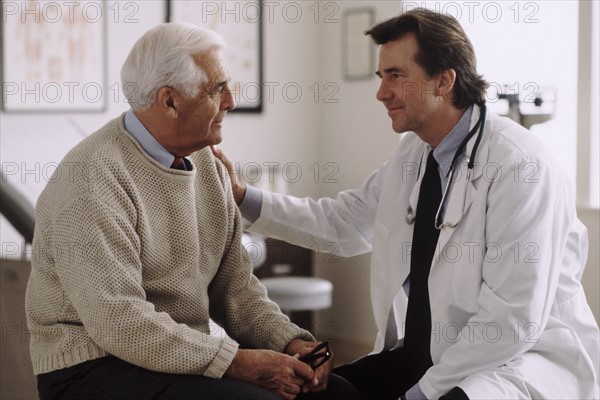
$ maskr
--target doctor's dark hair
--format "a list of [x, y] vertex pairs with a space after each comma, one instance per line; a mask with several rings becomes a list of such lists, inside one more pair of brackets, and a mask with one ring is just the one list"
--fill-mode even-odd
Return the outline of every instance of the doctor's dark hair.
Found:
[[453, 105], [459, 109], [467, 107], [473, 104], [483, 105], [488, 84], [476, 70], [476, 57], [472, 44], [456, 19], [450, 16], [423, 8], [417, 8], [380, 23], [365, 32], [376, 44], [381, 45], [402, 38], [405, 34], [415, 33], [418, 49], [415, 59], [416, 63], [431, 77], [444, 70], [451, 68], [456, 71], [456, 80], [453, 91]]

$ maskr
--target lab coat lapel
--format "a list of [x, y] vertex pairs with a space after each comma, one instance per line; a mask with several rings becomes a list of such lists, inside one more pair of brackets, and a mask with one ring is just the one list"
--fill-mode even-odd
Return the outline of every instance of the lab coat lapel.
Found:
[[[485, 166], [485, 162], [488, 158], [488, 140], [491, 129], [490, 122], [487, 114], [481, 142], [476, 152], [476, 158], [473, 170], [469, 172], [467, 165], [472, 153], [473, 148], [478, 136], [477, 134], [472, 137], [467, 145], [465, 152], [466, 156], [465, 160], [461, 165], [452, 180], [450, 189], [447, 195], [446, 208], [443, 221], [455, 224], [459, 223], [455, 227], [445, 226], [441, 230], [434, 260], [439, 260], [439, 254], [450, 240], [456, 229], [460, 224], [462, 219], [469, 209], [476, 195], [477, 180], [482, 177]], [[480, 107], [474, 106], [471, 122], [471, 129], [476, 123], [480, 115]]]
[[428, 151], [431, 149], [428, 145], [427, 147], [423, 149], [421, 157], [419, 163], [419, 170], [417, 180], [412, 190], [409, 200], [410, 207], [407, 211], [406, 220], [407, 223], [412, 224], [414, 223], [414, 218], [416, 215], [418, 200], [420, 189], [421, 184], [425, 170]]

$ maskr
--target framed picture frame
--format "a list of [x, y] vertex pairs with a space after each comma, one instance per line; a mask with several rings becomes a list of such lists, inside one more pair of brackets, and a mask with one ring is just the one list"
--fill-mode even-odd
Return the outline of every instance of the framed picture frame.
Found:
[[263, 45], [262, 0], [237, 0], [233, 2], [223, 2], [188, 0], [167, 0], [166, 7], [166, 22], [177, 21], [195, 24], [218, 32], [224, 39], [226, 43], [224, 55], [231, 78], [230, 86], [233, 92], [237, 105], [231, 112], [244, 113], [260, 113], [263, 109]]
[[373, 8], [366, 7], [364, 8], [349, 9], [344, 12], [342, 22], [342, 57], [343, 75], [346, 80], [353, 81], [370, 79], [374, 76], [375, 66], [375, 47], [370, 38], [364, 35], [364, 32], [374, 25], [375, 17], [375, 12]]
[[2, 2], [3, 20], [0, 36], [2, 59], [0, 74], [2, 78], [1, 97], [1, 109], [5, 112], [25, 113], [64, 112], [104, 112], [107, 106], [107, 78], [106, 17], [106, 2], [84, 0], [67, 4], [63, 2], [32, 1], [26, 2]]

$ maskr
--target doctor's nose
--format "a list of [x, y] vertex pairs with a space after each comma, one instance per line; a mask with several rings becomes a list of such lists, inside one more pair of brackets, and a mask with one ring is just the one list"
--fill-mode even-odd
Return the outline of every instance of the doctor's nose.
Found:
[[393, 97], [393, 93], [387, 86], [387, 85], [383, 79], [380, 84], [380, 86], [376, 94], [376, 97], [378, 101], [384, 102], [391, 99]]

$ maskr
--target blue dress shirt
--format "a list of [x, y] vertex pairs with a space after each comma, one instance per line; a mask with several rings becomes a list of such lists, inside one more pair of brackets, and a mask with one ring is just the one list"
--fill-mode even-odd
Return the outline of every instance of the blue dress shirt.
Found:
[[[161, 145], [139, 120], [132, 110], [130, 110], [125, 114], [124, 121], [125, 129], [131, 134], [149, 156], [159, 163], [169, 169], [173, 163], [175, 156], [168, 151], [165, 147]], [[187, 160], [185, 161], [189, 171], [190, 169], [191, 163]]]

